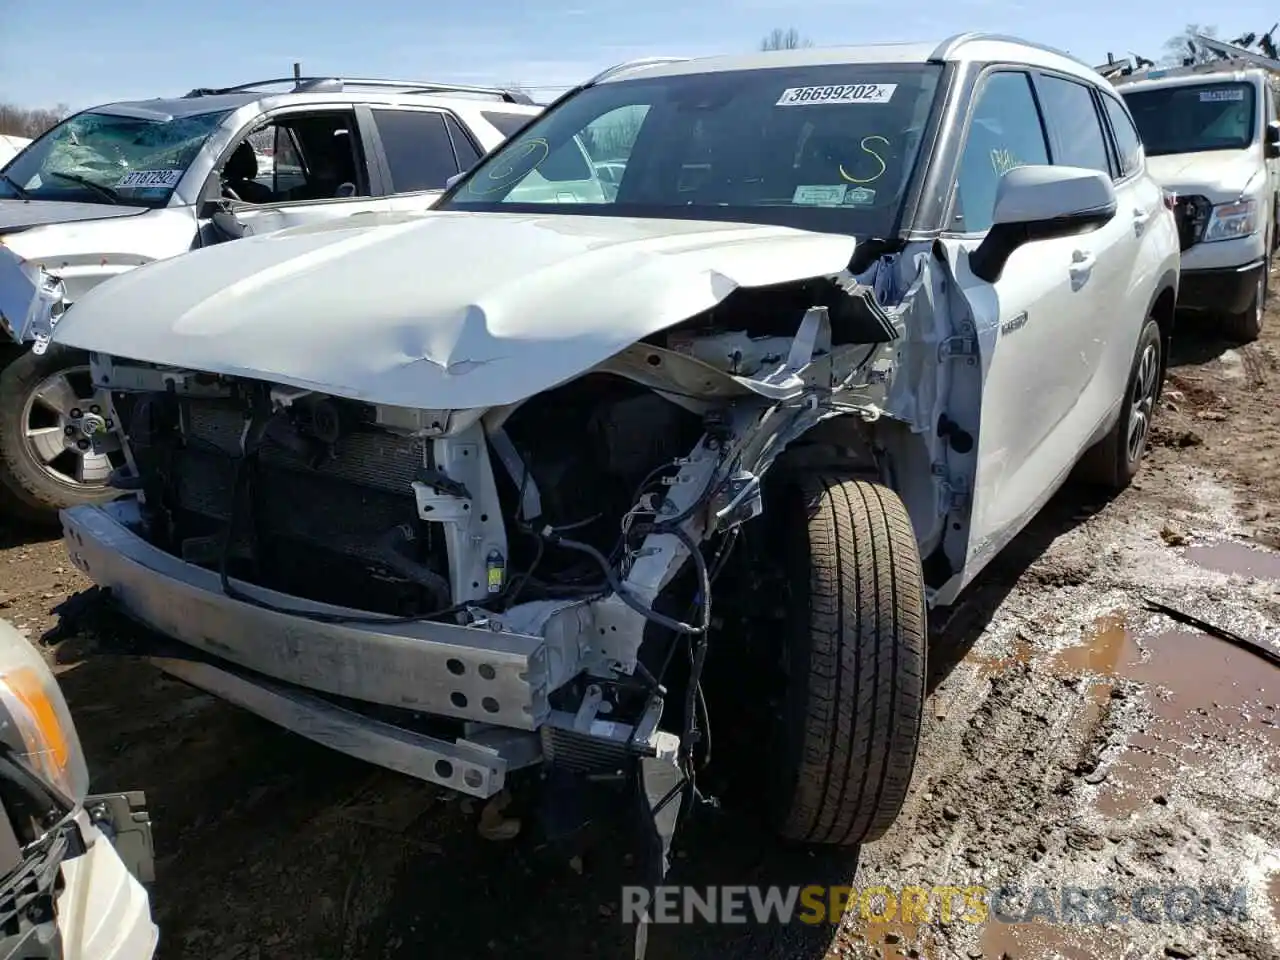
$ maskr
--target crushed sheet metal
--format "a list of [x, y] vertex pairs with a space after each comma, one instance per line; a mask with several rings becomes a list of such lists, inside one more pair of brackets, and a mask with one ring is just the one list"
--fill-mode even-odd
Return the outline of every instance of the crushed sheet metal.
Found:
[[841, 273], [853, 255], [855, 239], [771, 226], [647, 219], [434, 213], [408, 223], [368, 227], [342, 220], [205, 248], [120, 277], [87, 293], [60, 319], [54, 342], [120, 357], [280, 383], [392, 406], [465, 408], [507, 405], [557, 385], [652, 334], [716, 305], [739, 286], [761, 286]]

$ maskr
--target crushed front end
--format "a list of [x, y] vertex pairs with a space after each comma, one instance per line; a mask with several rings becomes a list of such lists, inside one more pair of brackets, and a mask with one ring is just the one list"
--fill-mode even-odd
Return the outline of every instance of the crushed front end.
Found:
[[[501, 792], [513, 770], [543, 764], [572, 776], [607, 777], [638, 768], [655, 820], [692, 781], [700, 717], [695, 701], [712, 625], [713, 584], [742, 525], [762, 513], [764, 474], [818, 423], [840, 418], [845, 454], [874, 472], [877, 458], [867, 437], [888, 401], [904, 321], [876, 299], [874, 276], [884, 258], [869, 273], [736, 291], [713, 309], [629, 346], [578, 376], [517, 403], [489, 408], [421, 409], [382, 405], [265, 381], [92, 355], [92, 373], [127, 438], [127, 462], [113, 482], [131, 493], [112, 503], [64, 511], [65, 540], [73, 562], [131, 616], [178, 643], [152, 653], [161, 669], [330, 747], [482, 799]], [[680, 681], [666, 677], [674, 660]]]

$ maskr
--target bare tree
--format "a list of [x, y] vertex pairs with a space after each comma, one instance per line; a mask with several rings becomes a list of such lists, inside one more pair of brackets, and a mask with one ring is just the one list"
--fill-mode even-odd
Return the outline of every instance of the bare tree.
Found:
[[8, 135], [29, 138], [35, 138], [65, 118], [70, 112], [69, 107], [63, 103], [51, 108], [23, 108], [10, 103], [0, 103], [0, 135]]
[[760, 50], [767, 51], [787, 50], [812, 47], [814, 43], [810, 39], [802, 36], [796, 28], [792, 27], [787, 29], [775, 28], [761, 41]]
[[1165, 53], [1161, 63], [1167, 66], [1178, 66], [1189, 63], [1196, 64], [1207, 62], [1218, 58], [1218, 55], [1203, 47], [1196, 38], [1198, 34], [1213, 38], [1217, 38], [1217, 27], [1197, 24], [1187, 24], [1184, 30], [1168, 39], [1163, 47]]

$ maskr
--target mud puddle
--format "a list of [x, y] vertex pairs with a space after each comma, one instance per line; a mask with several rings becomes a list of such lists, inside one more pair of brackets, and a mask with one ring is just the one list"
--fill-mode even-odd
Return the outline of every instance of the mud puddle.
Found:
[[1202, 568], [1221, 573], [1280, 582], [1280, 552], [1243, 543], [1227, 542], [1188, 546], [1184, 552], [1185, 559]]
[[1261, 771], [1273, 776], [1280, 772], [1280, 673], [1250, 653], [1200, 632], [1178, 629], [1140, 636], [1129, 629], [1123, 616], [1114, 614], [1101, 618], [1084, 644], [1059, 650], [1050, 661], [1050, 671], [1065, 677], [1082, 677], [1091, 683], [1092, 723], [1106, 709], [1109, 700], [1127, 697], [1124, 681], [1143, 685], [1150, 718], [1112, 757], [1104, 757], [1098, 770], [1085, 779], [1098, 788], [1092, 804], [1105, 817], [1122, 818], [1155, 804], [1167, 804], [1166, 791], [1181, 780], [1194, 779], [1208, 754], [1232, 745]]

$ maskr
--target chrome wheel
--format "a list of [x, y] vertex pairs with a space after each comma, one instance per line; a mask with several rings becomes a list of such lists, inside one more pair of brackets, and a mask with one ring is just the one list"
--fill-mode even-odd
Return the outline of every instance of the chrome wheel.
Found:
[[87, 366], [74, 366], [57, 372], [40, 381], [27, 398], [21, 417], [24, 447], [31, 460], [45, 475], [59, 483], [75, 487], [103, 487], [120, 458], [119, 454], [93, 452], [93, 437], [113, 429], [114, 425], [97, 398]]
[[1258, 281], [1255, 293], [1255, 305], [1254, 309], [1255, 321], [1255, 329], [1261, 329], [1266, 305], [1267, 291], [1267, 277], [1270, 267], [1268, 263]]
[[1150, 430], [1151, 419], [1153, 415], [1159, 375], [1159, 348], [1157, 343], [1148, 343], [1139, 357], [1131, 400], [1127, 434], [1127, 452], [1130, 462], [1135, 462], [1140, 458]]

